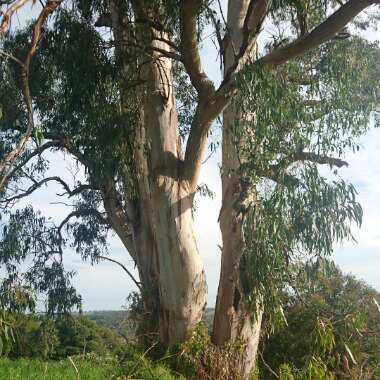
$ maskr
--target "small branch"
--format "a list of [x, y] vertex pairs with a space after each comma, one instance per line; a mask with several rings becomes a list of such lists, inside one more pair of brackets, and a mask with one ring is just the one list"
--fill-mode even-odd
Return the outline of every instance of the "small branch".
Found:
[[258, 350], [259, 355], [262, 361], [262, 362], [266, 368], [267, 368], [270, 373], [275, 376], [275, 378], [279, 379], [279, 375], [268, 365], [264, 359], [263, 355], [262, 354], [261, 350]]
[[282, 159], [279, 163], [275, 165], [271, 165], [268, 169], [262, 172], [258, 172], [257, 174], [262, 177], [270, 179], [278, 183], [285, 184], [292, 184], [296, 185], [299, 184], [299, 180], [296, 177], [286, 173], [286, 169], [291, 165], [297, 162], [308, 161], [323, 165], [326, 164], [330, 165], [330, 168], [334, 166], [340, 168], [344, 166], [348, 166], [347, 162], [338, 158], [320, 155], [310, 152], [297, 152]]
[[297, 152], [299, 153], [295, 153], [292, 157], [291, 155], [290, 158], [293, 162], [300, 161], [309, 161], [324, 165], [325, 164], [327, 164], [331, 166], [331, 167], [335, 166], [339, 168], [343, 167], [344, 166], [348, 166], [347, 162], [341, 159], [327, 156], [320, 155], [310, 152]]
[[[153, 60], [154, 56], [153, 58], [152, 52], [156, 51], [160, 53], [165, 57], [181, 62], [182, 60], [182, 56], [176, 52], [176, 50], [172, 51], [161, 48], [154, 46], [144, 47], [144, 44], [139, 42], [140, 41], [135, 40], [134, 42], [130, 41], [122, 41], [121, 43], [124, 47], [125, 48], [129, 48], [133, 47], [142, 51], [148, 56], [150, 60]], [[163, 42], [167, 44], [166, 39], [162, 38], [153, 38], [153, 40]], [[111, 42], [109, 46], [115, 46], [115, 42]], [[171, 45], [168, 44], [168, 45], [171, 49]]]
[[57, 176], [53, 176], [45, 178], [39, 182], [36, 182], [26, 190], [21, 193], [9, 198], [0, 201], [0, 203], [9, 203], [13, 201], [18, 200], [27, 196], [31, 194], [38, 189], [43, 185], [49, 182], [53, 181], [57, 182], [62, 185], [66, 192], [60, 195], [68, 194], [69, 198], [80, 193], [85, 190], [91, 189], [93, 190], [97, 190], [97, 188], [89, 184], [83, 184], [72, 190], [71, 191], [69, 187], [66, 182]]
[[99, 221], [101, 224], [105, 224], [108, 225], [109, 223], [108, 219], [105, 218], [98, 210], [91, 208], [88, 209], [76, 210], [68, 214], [58, 227], [57, 230], [60, 236], [61, 236], [61, 232], [64, 226], [73, 218], [78, 218], [91, 215], [96, 217]]
[[210, 9], [208, 9], [208, 13], [214, 26], [215, 31], [219, 47], [219, 52], [221, 59], [221, 64], [222, 68], [224, 64], [224, 45], [223, 38], [221, 32], [221, 25], [220, 20], [216, 19], [216, 18], [212, 10]]
[[42, 145], [41, 145], [37, 148], [31, 153], [19, 164], [10, 171], [7, 175], [6, 182], [15, 175], [17, 171], [21, 170], [28, 162], [36, 156], [41, 154], [46, 150], [52, 147], [58, 147], [62, 146], [62, 142], [60, 141], [54, 140], [56, 141], [50, 141]]
[[149, 48], [153, 51], [156, 51], [160, 53], [165, 57], [170, 58], [176, 60], [180, 62], [182, 61], [182, 56], [172, 51], [168, 51], [164, 49], [159, 48], [159, 47], [152, 46]]
[[71, 196], [77, 195], [87, 190], [99, 190], [98, 188], [92, 185], [88, 184], [82, 184], [70, 191], [71, 190], [67, 187], [65, 192], [61, 194], [58, 194], [59, 196], [68, 195], [68, 197], [73, 197]]
[[64, 188], [69, 190], [68, 185], [60, 178], [55, 176], [53, 177], [49, 177], [45, 178], [39, 182], [35, 183], [26, 190], [21, 193], [9, 198], [0, 201], [2, 203], [7, 203], [7, 204], [13, 201], [21, 199], [31, 194], [38, 189], [43, 185], [51, 181], [55, 181], [58, 182], [63, 185]]
[[80, 374], [79, 371], [72, 358], [70, 357], [72, 356], [68, 356], [69, 360], [74, 368], [76, 375], [77, 380], [81, 379], [80, 378]]
[[23, 62], [16, 57], [4, 51], [0, 51], [0, 55], [4, 56], [4, 57], [12, 60], [16, 62], [18, 65], [23, 66], [24, 64]]
[[267, 170], [266, 171], [261, 173], [259, 172], [257, 173], [259, 176], [267, 178], [279, 184], [296, 186], [300, 184], [300, 182], [298, 178], [285, 172], [286, 171], [280, 171], [278, 167], [277, 166], [273, 166]]
[[165, 38], [156, 36], [153, 36], [153, 40], [155, 40], [160, 41], [165, 43], [169, 46], [175, 51], [180, 52], [180, 48], [175, 44], [169, 40]]
[[98, 258], [112, 262], [120, 266], [127, 274], [135, 284], [138, 288], [141, 292], [142, 290], [141, 283], [136, 280], [132, 274], [123, 264], [116, 260], [105, 256], [99, 256]]

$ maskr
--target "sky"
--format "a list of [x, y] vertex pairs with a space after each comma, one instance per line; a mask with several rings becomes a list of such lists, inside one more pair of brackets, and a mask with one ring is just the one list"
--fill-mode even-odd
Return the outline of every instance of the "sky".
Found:
[[[353, 227], [356, 242], [346, 242], [335, 246], [333, 257], [340, 267], [347, 273], [352, 273], [380, 291], [380, 278], [379, 273], [380, 264], [380, 129], [372, 129], [360, 141], [362, 147], [357, 154], [348, 154], [345, 158], [349, 163], [349, 167], [340, 169], [340, 175], [354, 184], [358, 192], [358, 198], [363, 208], [363, 223], [360, 229]], [[204, 262], [208, 284], [208, 307], [214, 307], [220, 268], [220, 251], [221, 237], [217, 221], [221, 202], [221, 187], [219, 167], [221, 153], [219, 149], [202, 167], [200, 183], [206, 183], [215, 194], [214, 199], [196, 197], [197, 210], [194, 223], [200, 254]], [[132, 291], [137, 290], [134, 284], [119, 267], [112, 263], [102, 262], [94, 266], [82, 261], [76, 254], [68, 250], [65, 254], [65, 262], [67, 269], [73, 270], [77, 273], [73, 281], [78, 291], [83, 296], [83, 310], [93, 310], [120, 309], [126, 302], [127, 295]], [[61, 200], [55, 194], [63, 191], [59, 186], [53, 184], [43, 188], [21, 203], [20, 206], [31, 204], [45, 215], [58, 222], [64, 218], [68, 212], [67, 207], [56, 202]], [[204, 69], [217, 84], [220, 80], [219, 64], [214, 47], [207, 39], [203, 44], [201, 56]], [[72, 160], [60, 153], [48, 156], [53, 168], [48, 175], [63, 175], [68, 181], [72, 181], [70, 172], [77, 170]], [[116, 236], [112, 236], [108, 239], [110, 256], [126, 265], [137, 276], [132, 260]], [[372, 34], [371, 39], [380, 39], [380, 35]], [[29, 17], [31, 11], [26, 9]], [[24, 15], [20, 15], [21, 21]]]

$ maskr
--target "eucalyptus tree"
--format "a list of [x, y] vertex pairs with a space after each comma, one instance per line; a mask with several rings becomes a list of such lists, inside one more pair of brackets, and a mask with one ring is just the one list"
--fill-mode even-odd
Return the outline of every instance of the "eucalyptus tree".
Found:
[[[326, 255], [331, 253], [333, 241], [350, 237], [350, 222], [361, 222], [361, 212], [352, 186], [339, 179], [329, 181], [319, 173], [319, 164], [339, 168], [348, 164], [341, 158], [344, 150], [357, 148], [356, 139], [367, 130], [369, 117], [378, 107], [379, 93], [375, 85], [379, 72], [379, 48], [360, 37], [360, 32], [377, 22], [377, 0], [324, 1], [292, 1], [242, 0], [228, 1], [226, 17], [222, 2], [201, 0], [125, 1], [73, 1], [63, 5], [45, 31], [40, 47], [31, 64], [31, 91], [38, 116], [38, 127], [33, 141], [11, 169], [12, 182], [2, 203], [7, 210], [18, 200], [51, 181], [59, 183], [68, 197], [75, 200], [73, 209], [59, 225], [49, 229], [46, 220], [29, 209], [23, 211], [29, 217], [34, 215], [45, 234], [28, 233], [30, 240], [21, 243], [15, 237], [32, 230], [33, 222], [5, 232], [3, 239], [4, 248], [16, 240], [25, 256], [31, 250], [39, 263], [54, 259], [61, 263], [64, 247], [70, 245], [85, 257], [95, 260], [104, 255], [107, 231], [113, 228], [136, 263], [145, 314], [149, 316], [147, 330], [158, 331], [160, 342], [169, 347], [182, 341], [200, 319], [206, 303], [206, 280], [193, 229], [194, 196], [199, 188], [199, 176], [213, 123], [222, 115], [222, 170], [223, 198], [219, 218], [223, 241], [221, 274], [214, 322], [213, 343], [222, 346], [237, 341], [244, 342], [241, 359], [241, 372], [245, 378], [254, 367], [263, 311], [275, 315], [281, 310], [277, 293], [287, 279], [289, 261], [300, 254]], [[1, 127], [9, 142], [8, 149], [15, 145], [14, 135], [25, 131], [27, 112], [19, 96], [9, 101], [20, 78], [15, 62], [9, 61], [1, 67], [4, 83], [0, 91], [3, 114]], [[77, 181], [73, 189], [60, 176], [46, 176], [48, 164], [43, 155], [46, 150], [69, 152], [84, 169], [87, 182]], [[221, 61], [222, 80], [220, 85], [214, 84], [203, 69], [200, 53], [200, 43], [211, 27]], [[3, 50], [12, 55], [25, 51], [30, 29], [8, 34]], [[21, 191], [19, 184], [31, 181], [30, 188]], [[368, 8], [370, 13], [355, 17]], [[15, 259], [9, 254], [2, 262]]]

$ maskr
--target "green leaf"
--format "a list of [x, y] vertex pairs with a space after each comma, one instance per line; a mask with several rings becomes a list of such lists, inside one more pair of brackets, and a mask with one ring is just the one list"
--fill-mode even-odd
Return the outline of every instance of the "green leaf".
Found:
[[346, 343], [344, 343], [344, 346], [351, 359], [353, 363], [353, 364], [357, 365], [357, 363], [352, 352]]
[[380, 305], [376, 299], [374, 298], [373, 297], [373, 302], [374, 302], [380, 314]]
[[38, 128], [36, 128], [34, 134], [36, 140], [37, 146], [40, 146], [44, 138], [44, 136], [42, 130]]
[[8, 341], [9, 339], [9, 334], [8, 336], [9, 328], [6, 324], [4, 327], [4, 332], [5, 340]]

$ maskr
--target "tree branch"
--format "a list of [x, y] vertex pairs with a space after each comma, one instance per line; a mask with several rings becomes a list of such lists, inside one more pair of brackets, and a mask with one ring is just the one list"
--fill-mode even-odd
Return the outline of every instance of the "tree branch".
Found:
[[29, 0], [16, 0], [7, 10], [7, 11], [2, 14], [2, 19], [0, 25], [0, 36], [5, 34], [9, 28], [11, 17], [12, 19], [12, 15], [25, 5]]
[[79, 218], [85, 216], [94, 216], [98, 219], [101, 224], [104, 224], [109, 225], [109, 223], [108, 219], [103, 216], [98, 210], [91, 208], [87, 209], [85, 209], [77, 210], [73, 211], [67, 215], [63, 221], [60, 224], [57, 229], [60, 235], [64, 225], [68, 223], [70, 219], [74, 218]]
[[[379, 0], [350, 0], [346, 3], [311, 32], [306, 34], [290, 44], [274, 51], [256, 61], [256, 64], [260, 64], [270, 68], [274, 68], [285, 63], [291, 59], [299, 56], [307, 52], [332, 38], [348, 24], [355, 17], [366, 8], [374, 4], [378, 4]], [[228, 81], [224, 81], [216, 92], [213, 102], [214, 111], [220, 113], [224, 110], [238, 91], [236, 80], [236, 74], [233, 74]]]
[[58, 246], [59, 248], [59, 252], [62, 258], [63, 253], [62, 244], [63, 241], [62, 232], [63, 227], [69, 222], [69, 220], [75, 217], [78, 218], [85, 216], [94, 215], [92, 216], [98, 217], [97, 218], [101, 224], [105, 224], [109, 225], [109, 223], [107, 219], [103, 217], [101, 213], [98, 210], [91, 208], [87, 209], [84, 209], [72, 211], [73, 212], [69, 213], [57, 228], [57, 232], [59, 236], [60, 242]]
[[218, 117], [219, 113], [213, 106], [212, 102], [199, 102], [197, 106], [190, 131], [189, 137], [186, 145], [186, 149], [182, 173], [182, 179], [188, 181], [191, 191], [195, 191], [200, 170], [202, 164], [204, 151], [206, 146], [208, 135], [213, 121]]
[[296, 177], [286, 173], [286, 169], [291, 165], [297, 162], [302, 162], [307, 161], [312, 162], [323, 165], [330, 165], [330, 167], [336, 167], [340, 168], [344, 166], [348, 166], [347, 162], [338, 158], [323, 155], [319, 155], [311, 152], [297, 152], [282, 159], [279, 163], [275, 165], [271, 165], [268, 169], [257, 173], [259, 176], [267, 178], [279, 183], [285, 184], [285, 183], [297, 185], [299, 181]]
[[99, 259], [101, 259], [109, 261], [114, 263], [120, 266], [127, 274], [135, 284], [141, 292], [142, 289], [141, 284], [141, 283], [137, 281], [131, 273], [123, 264], [116, 260], [105, 256], [99, 256]]
[[304, 35], [288, 45], [278, 49], [258, 60], [258, 63], [273, 68], [280, 65], [309, 51], [332, 38], [340, 31], [355, 17], [363, 10], [371, 5], [378, 3], [378, 1], [372, 0], [349, 0], [315, 29], [309, 33]]
[[135, 218], [134, 213], [134, 208], [132, 204], [127, 204], [125, 209], [120, 199], [120, 195], [117, 191], [113, 178], [109, 177], [110, 178], [104, 178], [101, 189], [104, 207], [107, 213], [110, 224], [132, 257], [136, 262], [136, 254], [133, 242], [131, 230], [131, 226]]
[[[7, 175], [12, 166], [25, 149], [27, 142], [31, 135], [34, 129], [34, 118], [32, 100], [29, 85], [29, 69], [30, 63], [36, 51], [41, 39], [41, 31], [42, 27], [49, 15], [53, 13], [63, 0], [49, 0], [40, 13], [33, 30], [32, 40], [28, 51], [26, 57], [23, 62], [19, 62], [21, 74], [23, 99], [27, 109], [27, 126], [26, 131], [18, 142], [13, 150], [8, 153], [0, 164], [0, 190], [3, 189], [9, 179]], [[27, 0], [19, 0], [6, 12], [0, 25], [0, 34], [3, 34], [8, 28], [10, 18], [14, 12], [25, 4]]]
[[[202, 90], [202, 82], [203, 74], [200, 62], [196, 37], [196, 16], [199, 6], [199, 1], [187, 1], [186, 6], [182, 2], [182, 21], [183, 25], [182, 29], [181, 38], [183, 47], [182, 54], [188, 54], [187, 58], [183, 60], [194, 86], [198, 91], [200, 100], [195, 113], [186, 148], [185, 158], [183, 170], [183, 178], [189, 182], [192, 192], [196, 189], [197, 182], [210, 128], [213, 121], [223, 110], [228, 103], [230, 99], [224, 95], [220, 96], [216, 96], [214, 88], [207, 93], [207, 89]], [[233, 28], [228, 29], [228, 33], [232, 33], [241, 35], [241, 41], [238, 47], [239, 51], [235, 57], [230, 60], [234, 63], [226, 70], [225, 82], [229, 82], [229, 77], [238, 70], [241, 64], [249, 55], [255, 42], [263, 21], [267, 13], [268, 4], [268, 0], [249, 1], [245, 0], [240, 2], [239, 8], [233, 16], [239, 17], [239, 20], [230, 20], [227, 22], [235, 24]], [[235, 51], [231, 42], [229, 48], [228, 55]], [[240, 19], [240, 14], [245, 15], [243, 25]], [[183, 49], [188, 46], [193, 47], [190, 49]], [[205, 96], [201, 98], [202, 91]]]
[[300, 182], [298, 178], [290, 174], [286, 173], [286, 171], [285, 170], [281, 171], [279, 167], [276, 165], [272, 165], [269, 169], [264, 171], [265, 172], [258, 172], [257, 174], [261, 177], [267, 178], [279, 184], [286, 185], [290, 185], [297, 186]]
[[326, 164], [331, 166], [331, 167], [335, 166], [339, 168], [343, 167], [344, 166], [348, 166], [347, 162], [341, 159], [323, 155], [319, 155], [311, 152], [305, 152], [301, 151], [293, 154], [286, 158], [285, 159], [289, 164], [296, 163], [294, 162], [301, 161], [307, 161], [314, 162], [318, 164], [324, 165]]
[[28, 162], [36, 156], [41, 154], [46, 150], [52, 147], [57, 147], [62, 146], [62, 142], [57, 140], [53, 140], [55, 141], [48, 141], [48, 142], [41, 145], [34, 150], [26, 157], [25, 157], [23, 161], [16, 166], [6, 175], [5, 182], [8, 182], [16, 173], [18, 171], [24, 167]]
[[246, 13], [242, 29], [237, 32], [242, 36], [241, 44], [237, 53], [236, 53], [234, 61], [227, 69], [224, 76], [223, 83], [227, 83], [233, 74], [237, 72], [241, 66], [248, 58], [252, 51], [252, 50], [256, 43], [257, 38], [261, 30], [262, 25], [267, 15], [270, 1], [266, 0], [250, 0]]
[[183, 63], [190, 78], [191, 82], [198, 93], [199, 98], [209, 98], [215, 91], [214, 85], [202, 68], [197, 37], [197, 15], [201, 6], [202, 2], [201, 0], [181, 0], [180, 26], [181, 43], [180, 47]]
[[0, 203], [4, 203], [8, 204], [13, 201], [18, 200], [27, 196], [31, 194], [38, 189], [43, 185], [49, 182], [53, 181], [57, 182], [62, 185], [66, 192], [60, 195], [68, 194], [69, 197], [71, 197], [89, 189], [98, 190], [97, 188], [89, 184], [83, 184], [76, 188], [71, 191], [69, 187], [66, 182], [56, 175], [51, 177], [47, 177], [43, 179], [39, 182], [36, 182], [26, 190], [21, 193], [9, 198], [0, 201]]

